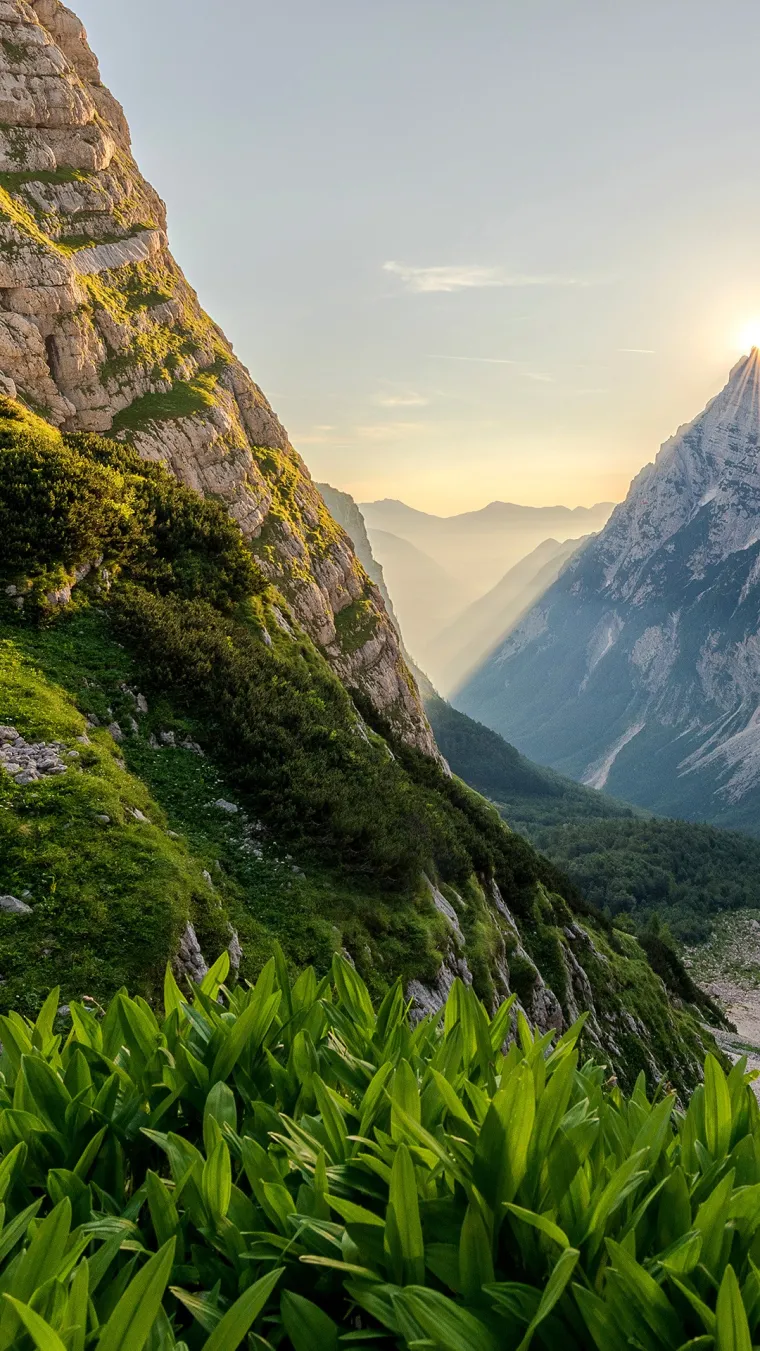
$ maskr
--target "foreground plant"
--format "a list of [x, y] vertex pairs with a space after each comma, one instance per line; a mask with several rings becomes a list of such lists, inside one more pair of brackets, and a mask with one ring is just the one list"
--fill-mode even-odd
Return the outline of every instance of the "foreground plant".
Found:
[[234, 1351], [239, 1346], [335, 1351], [341, 1346], [449, 1351], [544, 1348], [750, 1351], [760, 1322], [760, 1119], [742, 1062], [727, 1076], [712, 1056], [685, 1114], [668, 1092], [649, 1102], [642, 1078], [626, 1099], [601, 1064], [579, 1061], [580, 1023], [558, 1040], [533, 1033], [518, 1015], [517, 1038], [504, 1050], [514, 1017], [510, 1000], [491, 1019], [470, 990], [456, 982], [443, 1015], [411, 1026], [400, 985], [391, 990], [376, 1013], [355, 970], [339, 957], [322, 982], [308, 969], [292, 984], [279, 952], [251, 988], [225, 989], [226, 953], [198, 987], [184, 994], [167, 970], [163, 1021], [144, 1001], [119, 992], [102, 1017], [75, 1003], [68, 1036], [56, 1032], [57, 991], [53, 991], [34, 1025], [13, 1013], [1, 1019], [3, 1084], [0, 1095], [0, 1347], [52, 1351]]

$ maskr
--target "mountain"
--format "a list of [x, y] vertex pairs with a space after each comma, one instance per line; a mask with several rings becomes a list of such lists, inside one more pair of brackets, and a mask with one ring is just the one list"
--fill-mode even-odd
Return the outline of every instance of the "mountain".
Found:
[[457, 705], [514, 741], [527, 754], [586, 783], [668, 815], [760, 832], [760, 685], [758, 605], [760, 577], [760, 353], [755, 349], [735, 366], [724, 389], [693, 422], [681, 428], [637, 478], [605, 528], [570, 561], [560, 577], [458, 694]]
[[[0, 150], [0, 365], [5, 393], [0, 400], [0, 1009], [38, 1016], [35, 1045], [59, 1046], [52, 1022], [85, 997], [101, 1007], [124, 983], [146, 1001], [124, 1035], [131, 1044], [161, 1001], [166, 962], [185, 983], [227, 948], [232, 972], [261, 986], [239, 998], [261, 1004], [275, 968], [314, 966], [321, 977], [343, 952], [375, 996], [410, 1001], [415, 1015], [438, 1012], [459, 979], [496, 1010], [511, 991], [533, 1025], [558, 1032], [586, 1013], [583, 1037], [629, 1085], [642, 1069], [653, 1085], [665, 1074], [686, 1094], [699, 1075], [707, 1038], [698, 994], [592, 908], [562, 873], [505, 826], [492, 806], [447, 771], [381, 598], [270, 409], [175, 266], [165, 242], [163, 208], [134, 165], [124, 115], [102, 85], [80, 24], [57, 0], [0, 0]], [[103, 1024], [103, 1045], [120, 1054], [119, 999]], [[25, 1044], [14, 1017], [3, 1023], [6, 1054]], [[216, 1019], [213, 974], [195, 1003]], [[205, 1085], [186, 1061], [163, 1072]], [[80, 1026], [101, 1046], [101, 1024], [84, 1012]]]
[[0, 53], [0, 365], [5, 393], [18, 396], [65, 431], [109, 432], [135, 446], [142, 456], [163, 463], [183, 482], [224, 502], [247, 538], [254, 541], [265, 573], [285, 590], [296, 615], [342, 680], [359, 688], [408, 741], [433, 754], [433, 741], [381, 599], [357, 562], [345, 535], [335, 526], [282, 425], [217, 326], [207, 317], [168, 249], [165, 206], [140, 174], [131, 152], [129, 130], [122, 109], [103, 84], [81, 23], [59, 0], [3, 0], [4, 44]]
[[600, 530], [609, 518], [614, 504], [601, 502], [590, 508], [544, 507], [526, 507], [510, 503], [494, 502], [479, 510], [442, 518], [418, 511], [401, 502], [386, 499], [378, 502], [359, 504], [368, 529], [386, 531], [409, 541], [438, 562], [446, 571], [457, 575], [469, 602], [474, 601], [497, 584], [508, 570], [549, 537], [561, 542]]
[[382, 567], [384, 577], [391, 594], [404, 642], [418, 663], [426, 667], [431, 643], [465, 602], [466, 593], [458, 578], [415, 545], [402, 538], [381, 530], [369, 529], [368, 534], [373, 554]]
[[495, 588], [466, 608], [434, 641], [428, 649], [425, 665], [437, 685], [445, 694], [455, 689], [503, 640], [522, 614], [552, 584], [567, 561], [584, 541], [570, 540], [561, 544], [554, 540], [546, 540], [507, 572]]
[[374, 556], [363, 517], [355, 501], [349, 494], [336, 489], [325, 483], [318, 483], [317, 486], [328, 510], [333, 518], [349, 536], [358, 559], [370, 579], [377, 587], [382, 597], [386, 611], [398, 632], [400, 627], [386, 583], [382, 567]]
[[[497, 733], [460, 712], [439, 695], [429, 677], [415, 666], [414, 672], [438, 746], [455, 774], [494, 802], [508, 826], [526, 836], [546, 856], [560, 867], [600, 909], [633, 922], [640, 934], [650, 941], [652, 923], [667, 922], [677, 941], [701, 944], [713, 934], [716, 917], [760, 906], [760, 843], [747, 835], [683, 821], [664, 820], [528, 760]], [[361, 515], [349, 497], [352, 510], [345, 513], [347, 526], [361, 544]], [[360, 555], [363, 561], [368, 543], [365, 533]], [[377, 565], [369, 554], [368, 571]]]

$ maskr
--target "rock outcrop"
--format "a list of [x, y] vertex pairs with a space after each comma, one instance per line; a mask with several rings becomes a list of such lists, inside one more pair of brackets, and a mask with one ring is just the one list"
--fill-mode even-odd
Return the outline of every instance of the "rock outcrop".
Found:
[[207, 317], [168, 249], [164, 203], [141, 176], [132, 155], [124, 111], [103, 84], [80, 20], [58, 0], [0, 0], [0, 389], [23, 400], [63, 430], [107, 433], [130, 440], [145, 458], [163, 461], [183, 482], [224, 499], [271, 579], [284, 592], [295, 616], [349, 688], [359, 688], [403, 738], [434, 755], [434, 741], [379, 592], [358, 563], [346, 534], [335, 524], [279, 420], [217, 326]]

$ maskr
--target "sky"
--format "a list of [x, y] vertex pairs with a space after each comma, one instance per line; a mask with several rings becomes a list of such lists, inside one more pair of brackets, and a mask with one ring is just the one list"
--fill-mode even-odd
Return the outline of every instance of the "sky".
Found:
[[757, 59], [760, 25], [758, 0], [641, 0], [625, 5], [598, 0], [219, 0], [73, 0], [99, 57], [104, 80], [126, 107], [138, 163], [168, 204], [171, 246], [193, 285], [277, 410], [314, 475], [366, 501], [390, 496], [444, 516], [498, 499], [536, 505], [583, 505], [622, 498], [632, 477], [676, 428], [697, 414], [760, 332], [760, 154]]

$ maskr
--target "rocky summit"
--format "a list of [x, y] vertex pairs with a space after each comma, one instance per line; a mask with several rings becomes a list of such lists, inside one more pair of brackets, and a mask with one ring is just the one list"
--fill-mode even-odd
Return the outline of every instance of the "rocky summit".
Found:
[[434, 741], [378, 591], [357, 562], [347, 536], [336, 526], [276, 415], [216, 325], [208, 318], [167, 248], [165, 205], [141, 175], [131, 154], [129, 130], [122, 109], [101, 81], [98, 66], [78, 17], [56, 0], [0, 0], [0, 366], [2, 388], [64, 430], [108, 433], [129, 441], [144, 458], [162, 461], [185, 484], [223, 499], [253, 546], [267, 574], [283, 588], [297, 618], [349, 688], [358, 688], [406, 741], [434, 755]]
[[585, 782], [658, 811], [758, 831], [760, 827], [760, 620], [760, 353], [755, 349], [733, 368], [725, 388], [694, 421], [680, 429], [633, 481], [628, 495], [605, 527], [568, 565], [559, 579], [469, 682], [457, 701], [461, 708], [510, 738], [526, 753]]

